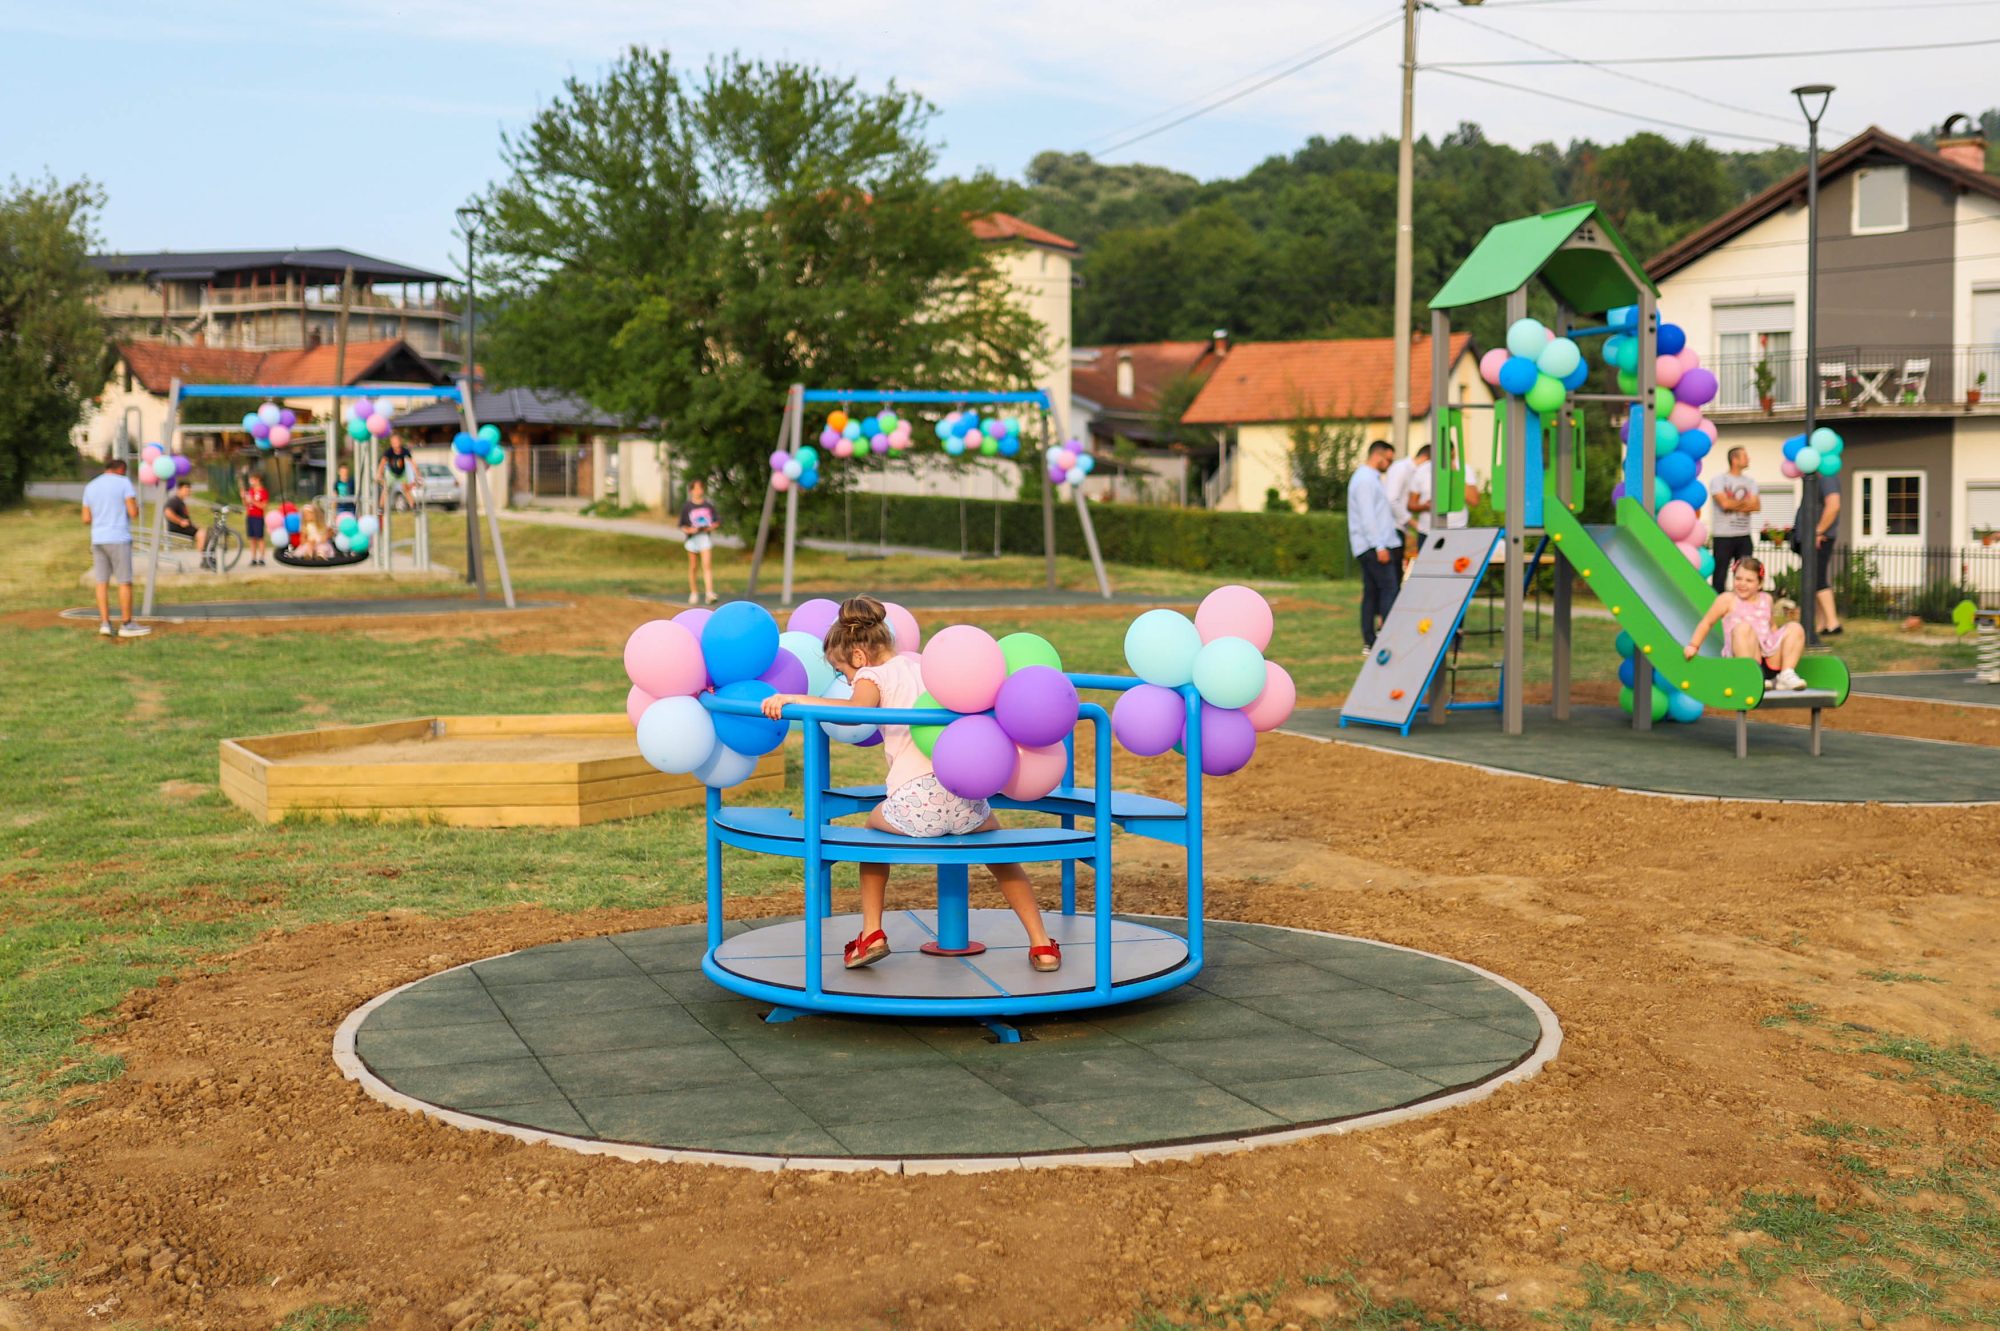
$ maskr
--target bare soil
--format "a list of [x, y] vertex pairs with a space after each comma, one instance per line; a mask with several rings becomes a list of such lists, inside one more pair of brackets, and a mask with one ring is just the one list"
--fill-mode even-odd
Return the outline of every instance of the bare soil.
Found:
[[[0, 1195], [35, 1241], [17, 1261], [71, 1252], [65, 1282], [0, 1303], [0, 1325], [264, 1328], [307, 1304], [362, 1304], [387, 1328], [1126, 1327], [1141, 1306], [1288, 1284], [1270, 1325], [1340, 1314], [1344, 1295], [1299, 1278], [1349, 1272], [1381, 1298], [1403, 1295], [1485, 1326], [1515, 1327], [1575, 1298], [1586, 1265], [1693, 1279], [1749, 1241], [1733, 1222], [1745, 1188], [1790, 1188], [1835, 1204], [1869, 1196], [1803, 1129], [1816, 1118], [1851, 1118], [1945, 1147], [1991, 1138], [1991, 1112], [1881, 1075], [1898, 1066], [1765, 1018], [1804, 1002], [1841, 1021], [1938, 1041], [2000, 1048], [2000, 993], [1990, 961], [2000, 943], [2000, 812], [1678, 802], [1478, 773], [1364, 749], [1273, 735], [1247, 772], [1214, 786], [1207, 817], [1211, 915], [1362, 935], [1458, 957], [1511, 977], [1549, 1001], [1566, 1029], [1561, 1057], [1541, 1076], [1482, 1103], [1397, 1127], [1139, 1169], [926, 1176], [773, 1173], [617, 1162], [450, 1128], [375, 1103], [333, 1068], [329, 1041], [347, 1012], [384, 989], [462, 962], [550, 940], [695, 920], [688, 909], [558, 916], [532, 907], [441, 922], [405, 912], [265, 937], [216, 968], [135, 994], [98, 1044], [128, 1060], [124, 1079], [76, 1091], [49, 1125], [0, 1142]], [[1996, 742], [1995, 723], [1957, 709], [1855, 700], [1841, 716], [1861, 728]], [[1179, 909], [1178, 883], [1164, 847], [1122, 843], [1118, 906], [1135, 911]], [[1833, 1306], [1802, 1285], [1777, 1291], [1781, 1323]], [[623, 637], [634, 602], [574, 611]], [[1170, 794], [1172, 763], [1133, 764], [1134, 783]], [[1883, 984], [1863, 971], [1920, 971], [1936, 983]], [[744, 915], [797, 909], [777, 897], [733, 904]], [[556, 624], [523, 616], [510, 645]], [[567, 651], [589, 636], [573, 623], [559, 635]]]

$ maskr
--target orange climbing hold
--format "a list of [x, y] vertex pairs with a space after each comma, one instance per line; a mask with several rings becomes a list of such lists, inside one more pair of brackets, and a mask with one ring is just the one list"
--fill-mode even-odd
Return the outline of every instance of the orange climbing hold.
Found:
[[1453, 571], [1457, 573], [1463, 573], [1470, 567], [1471, 561], [1468, 556], [1459, 556], [1454, 560], [1453, 567]]
[[1391, 691], [1389, 696], [1391, 700], [1400, 701], [1405, 695], [1405, 691], [1399, 688]]

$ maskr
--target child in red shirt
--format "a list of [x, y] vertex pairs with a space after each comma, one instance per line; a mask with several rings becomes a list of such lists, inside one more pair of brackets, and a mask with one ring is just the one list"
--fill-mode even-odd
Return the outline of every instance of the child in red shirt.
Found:
[[252, 567], [266, 563], [267, 552], [265, 512], [270, 496], [259, 474], [249, 473], [241, 490], [245, 508], [246, 533], [249, 543]]

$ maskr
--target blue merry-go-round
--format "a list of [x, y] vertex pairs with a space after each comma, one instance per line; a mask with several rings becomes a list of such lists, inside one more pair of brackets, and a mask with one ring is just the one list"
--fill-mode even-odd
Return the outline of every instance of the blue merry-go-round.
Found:
[[[918, 840], [837, 822], [870, 811], [884, 796], [883, 786], [833, 787], [829, 735], [822, 725], [944, 725], [960, 718], [954, 711], [791, 704], [782, 716], [803, 723], [803, 809], [731, 804], [712, 786], [707, 793], [707, 946], [702, 965], [708, 978], [728, 990], [775, 1005], [769, 1020], [781, 1021], [809, 1013], [980, 1020], [1008, 1040], [1016, 1033], [1000, 1019], [1089, 1009], [1155, 995], [1191, 980], [1203, 968], [1201, 697], [1191, 684], [1179, 689], [1186, 710], [1183, 803], [1113, 789], [1111, 717], [1104, 706], [1085, 700], [1077, 724], [1093, 728], [1092, 785], [1077, 785], [1074, 729], [1065, 741], [1068, 758], [1063, 784], [1039, 799], [992, 798], [996, 812], [1018, 811], [1054, 817], [990, 832]], [[841, 862], [936, 866], [935, 908], [892, 908], [900, 886], [892, 879], [890, 908], [883, 920], [893, 953], [864, 970], [843, 968], [841, 945], [858, 932], [859, 917], [832, 914], [832, 868]], [[1027, 963], [1028, 938], [1012, 911], [970, 908], [970, 867], [1007, 862], [1061, 865], [1061, 914], [1046, 917], [1049, 934], [1063, 946], [1063, 969], [1039, 974]], [[1112, 829], [1184, 848], [1185, 927], [1170, 928], [1113, 917]], [[799, 921], [731, 931], [724, 916], [723, 848], [802, 860], [805, 908]], [[1122, 693], [1143, 683], [1134, 677], [1067, 673], [1080, 692]], [[700, 701], [712, 714], [752, 716], [759, 703], [705, 694]], [[1093, 890], [1089, 914], [1077, 911], [1077, 865], [1089, 865]]]

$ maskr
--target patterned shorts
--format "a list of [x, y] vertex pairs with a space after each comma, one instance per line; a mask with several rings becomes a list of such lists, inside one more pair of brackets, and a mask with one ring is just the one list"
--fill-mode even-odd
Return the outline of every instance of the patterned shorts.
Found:
[[889, 794], [880, 807], [886, 821], [900, 833], [917, 839], [967, 834], [978, 830], [991, 816], [991, 808], [986, 800], [969, 800], [951, 793], [940, 784], [934, 774], [926, 774], [905, 783]]

